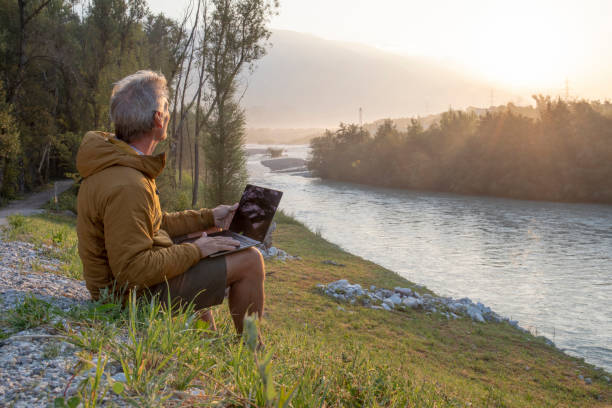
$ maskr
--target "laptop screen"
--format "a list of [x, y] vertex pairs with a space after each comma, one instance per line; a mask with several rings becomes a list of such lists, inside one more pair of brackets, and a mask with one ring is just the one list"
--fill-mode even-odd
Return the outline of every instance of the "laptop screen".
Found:
[[233, 232], [242, 234], [248, 237], [261, 242], [263, 241], [276, 211], [282, 196], [282, 192], [248, 184], [245, 189], [240, 201], [239, 206], [232, 220], [229, 230]]

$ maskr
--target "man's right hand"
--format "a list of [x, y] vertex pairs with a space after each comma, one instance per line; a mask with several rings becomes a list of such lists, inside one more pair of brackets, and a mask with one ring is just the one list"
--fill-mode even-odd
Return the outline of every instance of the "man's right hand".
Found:
[[203, 258], [220, 251], [225, 251], [232, 250], [240, 246], [240, 243], [232, 238], [220, 236], [212, 237], [208, 237], [206, 233], [202, 233], [202, 237], [193, 242], [200, 250], [201, 256]]

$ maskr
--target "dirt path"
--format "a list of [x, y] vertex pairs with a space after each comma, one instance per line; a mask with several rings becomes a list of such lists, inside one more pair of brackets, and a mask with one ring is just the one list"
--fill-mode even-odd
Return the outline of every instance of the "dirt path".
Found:
[[[47, 202], [53, 198], [54, 192], [54, 187], [37, 193], [32, 193], [23, 199], [10, 202], [6, 207], [0, 208], [0, 225], [7, 225], [7, 216], [15, 214], [30, 215], [43, 212], [42, 208]], [[56, 181], [57, 191], [58, 195], [70, 188], [75, 182], [71, 179]]]

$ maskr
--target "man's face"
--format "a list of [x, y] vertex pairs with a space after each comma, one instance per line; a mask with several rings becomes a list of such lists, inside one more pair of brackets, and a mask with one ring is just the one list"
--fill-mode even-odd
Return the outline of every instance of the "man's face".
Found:
[[167, 130], [169, 123], [170, 119], [169, 104], [167, 99], [163, 97], [161, 104], [161, 111], [156, 112], [156, 122], [159, 123], [160, 127], [156, 128], [157, 132], [156, 139], [158, 141], [164, 141], [167, 137]]

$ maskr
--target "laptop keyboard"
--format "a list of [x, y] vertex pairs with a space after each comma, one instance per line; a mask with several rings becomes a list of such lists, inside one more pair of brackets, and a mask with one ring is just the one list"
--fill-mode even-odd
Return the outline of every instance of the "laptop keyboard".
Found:
[[259, 242], [250, 238], [244, 236], [236, 233], [234, 233], [227, 231], [225, 231], [219, 235], [225, 236], [234, 239], [238, 241], [243, 244], [248, 245], [258, 244]]

